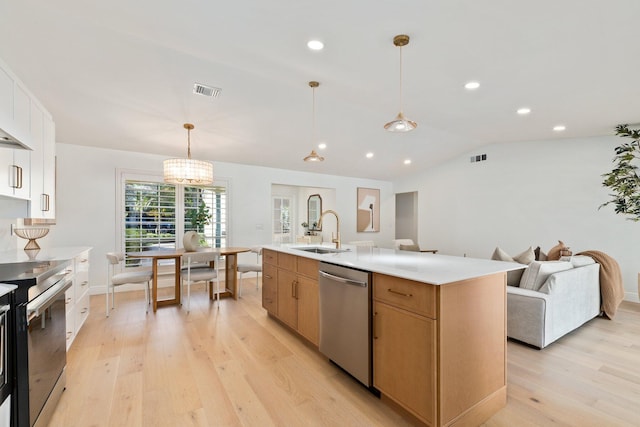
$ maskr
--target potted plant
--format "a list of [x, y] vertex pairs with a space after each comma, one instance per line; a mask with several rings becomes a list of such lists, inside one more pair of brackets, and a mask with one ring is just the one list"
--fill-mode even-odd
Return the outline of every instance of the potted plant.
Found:
[[612, 191], [610, 200], [600, 206], [600, 208], [611, 204], [615, 205], [615, 213], [620, 214], [627, 215], [629, 220], [636, 221], [640, 221], [640, 178], [638, 175], [638, 161], [640, 161], [640, 130], [635, 130], [629, 129], [629, 125], [625, 124], [621, 124], [616, 127], [616, 135], [630, 140], [623, 143], [615, 148], [614, 167], [612, 171], [603, 175], [604, 179], [603, 186], [608, 187]]
[[206, 240], [204, 236], [204, 227], [210, 224], [212, 216], [208, 207], [202, 199], [200, 203], [196, 209], [191, 209], [186, 212], [186, 216], [187, 216], [191, 225], [191, 231], [197, 233], [199, 237], [199, 245], [202, 246], [207, 244]]

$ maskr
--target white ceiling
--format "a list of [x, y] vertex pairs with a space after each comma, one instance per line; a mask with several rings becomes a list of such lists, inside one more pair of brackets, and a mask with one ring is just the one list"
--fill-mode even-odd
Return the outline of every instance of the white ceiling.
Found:
[[[166, 1], [2, 0], [0, 4], [0, 56], [50, 110], [56, 122], [58, 142], [152, 153], [170, 157], [186, 157], [186, 122], [194, 123], [191, 154], [196, 158], [369, 178], [392, 179], [427, 168], [452, 157], [492, 143], [612, 134], [615, 124], [640, 122], [638, 31], [640, 0], [486, 0], [309, 1], [305, 0]], [[399, 51], [391, 41], [396, 34], [409, 34], [412, 42], [403, 50], [404, 78], [404, 113], [420, 126], [413, 132], [396, 135], [382, 129], [399, 111]], [[312, 79], [322, 83], [316, 91], [317, 142], [327, 142], [324, 163], [306, 164], [301, 159], [311, 151], [312, 93], [307, 83]], [[222, 88], [220, 98], [207, 98], [191, 93], [194, 81]], [[305, 43], [314, 37], [326, 43], [323, 52], [310, 51]], [[462, 87], [469, 80], [478, 80], [482, 86], [472, 93]], [[524, 105], [533, 109], [529, 116], [518, 116], [515, 111]], [[551, 130], [557, 123], [568, 126], [563, 134]], [[367, 151], [376, 153], [372, 160], [364, 158]], [[405, 157], [414, 161], [409, 167], [402, 164]]]

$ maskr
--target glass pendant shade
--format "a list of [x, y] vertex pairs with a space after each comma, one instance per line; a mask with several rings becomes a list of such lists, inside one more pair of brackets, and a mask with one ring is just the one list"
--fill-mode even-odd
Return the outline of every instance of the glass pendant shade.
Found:
[[384, 129], [391, 132], [407, 132], [412, 130], [417, 127], [417, 123], [406, 118], [402, 112], [400, 112], [393, 121], [389, 122], [384, 125]]
[[310, 154], [304, 158], [304, 161], [307, 162], [313, 162], [324, 161], [324, 157], [318, 155], [315, 150], [312, 150]]
[[417, 123], [405, 117], [402, 111], [402, 92], [403, 88], [402, 71], [402, 47], [407, 45], [409, 42], [409, 36], [405, 35], [396, 35], [393, 41], [395, 46], [400, 48], [400, 111], [395, 119], [385, 124], [384, 129], [390, 132], [408, 132], [415, 129], [417, 127]]
[[195, 127], [191, 124], [185, 124], [184, 127], [188, 132], [188, 154], [187, 158], [180, 158], [168, 159], [163, 162], [164, 174], [164, 182], [173, 184], [192, 185], [207, 185], [213, 183], [213, 167], [212, 163], [205, 161], [191, 159], [190, 146], [190, 131]]

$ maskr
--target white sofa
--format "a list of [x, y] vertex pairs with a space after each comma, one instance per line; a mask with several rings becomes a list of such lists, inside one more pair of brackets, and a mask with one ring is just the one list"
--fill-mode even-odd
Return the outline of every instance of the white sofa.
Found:
[[[600, 301], [599, 264], [589, 263], [553, 273], [537, 280], [544, 282], [535, 290], [512, 286], [507, 286], [507, 333], [509, 337], [542, 349], [559, 338], [577, 328], [600, 314]], [[532, 277], [526, 273], [534, 263], [539, 263], [535, 260], [523, 274], [521, 284]], [[533, 284], [529, 279], [530, 287], [534, 288], [540, 284]]]

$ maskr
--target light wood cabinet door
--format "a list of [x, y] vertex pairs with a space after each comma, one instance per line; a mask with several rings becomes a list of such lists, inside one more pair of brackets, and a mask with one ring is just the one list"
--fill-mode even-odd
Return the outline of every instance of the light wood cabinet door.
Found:
[[319, 342], [319, 300], [318, 281], [299, 275], [297, 287], [298, 305], [298, 332], [315, 345], [317, 346]]
[[262, 290], [262, 305], [267, 311], [273, 315], [277, 315], [277, 269], [274, 265], [264, 262], [263, 265]]
[[278, 269], [277, 280], [277, 290], [278, 318], [293, 328], [297, 330], [297, 301], [296, 297], [297, 275], [292, 271], [282, 269]]
[[373, 342], [374, 360], [374, 386], [387, 396], [399, 403], [429, 425], [435, 424], [436, 390], [436, 321], [375, 301], [374, 306], [374, 338]]

